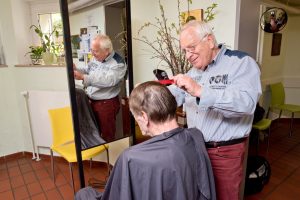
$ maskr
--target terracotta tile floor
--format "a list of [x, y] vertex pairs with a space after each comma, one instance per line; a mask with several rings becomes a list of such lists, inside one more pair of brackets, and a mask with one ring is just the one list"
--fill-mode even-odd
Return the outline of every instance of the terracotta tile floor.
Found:
[[265, 156], [269, 161], [271, 165], [271, 177], [269, 182], [263, 189], [260, 193], [252, 195], [245, 197], [245, 200], [258, 200], [262, 199], [271, 200], [293, 200], [300, 199], [300, 119], [294, 120], [293, 126], [293, 133], [291, 137], [289, 137], [289, 130], [290, 120], [286, 119], [282, 119], [279, 121], [273, 121], [271, 127], [271, 131], [269, 152], [267, 155], [266, 148], [266, 143], [261, 143], [259, 146], [259, 154]]
[[[16, 154], [0, 158], [0, 200], [19, 200], [23, 199], [25, 200], [29, 199], [40, 200], [46, 199], [51, 200], [69, 200], [74, 199], [73, 190], [71, 185], [71, 181], [68, 163], [62, 159], [58, 158], [55, 159], [55, 183], [53, 182], [50, 161], [49, 157], [41, 155], [41, 161], [32, 160], [32, 155], [28, 153], [18, 153]], [[88, 185], [88, 180], [92, 177], [96, 179], [104, 181], [107, 177], [107, 169], [105, 163], [93, 163], [92, 169], [89, 167], [89, 163], [85, 161], [84, 166], [86, 185]], [[77, 191], [80, 187], [77, 169], [75, 164], [73, 169], [75, 184], [75, 188]], [[99, 188], [100, 191], [104, 189]]]
[[[56, 179], [55, 184], [52, 180], [50, 161], [49, 156], [41, 156], [42, 161], [36, 161], [31, 159], [32, 155], [28, 153], [20, 153], [4, 157], [0, 157], [0, 200], [23, 199], [33, 199], [40, 200], [44, 199], [53, 200], [70, 200], [74, 198], [72, 188], [70, 182], [70, 177], [68, 163], [62, 159], [56, 158], [55, 163], [55, 169]], [[288, 137], [289, 125], [289, 121], [284, 119], [277, 123], [276, 121], [272, 123], [271, 132], [269, 154], [266, 153], [266, 143], [261, 142], [259, 146], [259, 154], [266, 156], [270, 162], [272, 171], [271, 178], [269, 182], [260, 193], [245, 197], [246, 200], [256, 200], [260, 199], [275, 200], [290, 200], [299, 199], [300, 193], [300, 121], [294, 121], [294, 131], [292, 137]], [[84, 163], [85, 179], [88, 186], [88, 180], [92, 177], [101, 180], [105, 180], [107, 176], [107, 169], [105, 163], [99, 163], [93, 164], [92, 168], [89, 168], [89, 163]], [[74, 166], [75, 189], [79, 190], [79, 180], [76, 166]], [[255, 152], [255, 147], [253, 144], [249, 150], [250, 155]]]

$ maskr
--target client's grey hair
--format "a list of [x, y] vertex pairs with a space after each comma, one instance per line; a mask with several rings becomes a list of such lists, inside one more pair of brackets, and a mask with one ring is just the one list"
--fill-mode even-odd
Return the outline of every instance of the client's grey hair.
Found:
[[176, 114], [177, 104], [175, 98], [166, 86], [154, 81], [150, 81], [141, 84], [136, 87], [131, 93], [129, 100], [129, 105], [131, 112], [135, 115], [141, 115], [142, 111], [146, 113], [151, 121], [158, 123], [162, 123], [170, 120], [175, 118]]

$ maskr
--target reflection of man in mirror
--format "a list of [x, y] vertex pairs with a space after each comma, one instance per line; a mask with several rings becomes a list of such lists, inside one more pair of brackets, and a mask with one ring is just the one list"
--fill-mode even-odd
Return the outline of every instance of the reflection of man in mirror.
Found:
[[276, 17], [275, 16], [275, 12], [271, 12], [270, 18], [268, 22], [268, 23], [265, 24], [264, 29], [267, 32], [272, 33], [280, 31], [278, 30], [279, 28], [277, 25]]
[[114, 167], [103, 193], [101, 193], [90, 187], [82, 189], [76, 194], [75, 200], [88, 200], [97, 199], [106, 200], [110, 199], [115, 200], [128, 200], [135, 199], [140, 200], [147, 199], [156, 200], [161, 199], [184, 200], [216, 199], [213, 174], [210, 162], [205, 146], [202, 134], [198, 129], [194, 128], [187, 129], [179, 127], [176, 118], [176, 110], [177, 106], [175, 98], [166, 87], [157, 82], [151, 81], [138, 85], [132, 92], [129, 99], [129, 103], [130, 109], [143, 134], [151, 136], [152, 138], [144, 142], [126, 149], [119, 157]]
[[112, 43], [109, 37], [105, 35], [98, 35], [92, 40], [91, 51], [93, 58], [86, 67], [79, 68], [74, 66], [74, 75], [76, 80], [83, 80], [83, 84], [87, 95], [90, 99], [92, 108], [99, 125], [101, 135], [104, 140], [109, 141], [113, 141], [116, 130], [116, 116], [120, 108], [119, 94], [121, 89], [120, 87], [126, 72], [127, 67], [122, 57], [117, 53], [113, 49]]

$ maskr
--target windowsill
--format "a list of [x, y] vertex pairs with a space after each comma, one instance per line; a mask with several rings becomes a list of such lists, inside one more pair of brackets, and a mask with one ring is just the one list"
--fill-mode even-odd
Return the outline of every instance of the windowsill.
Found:
[[40, 65], [26, 64], [17, 64], [19, 65], [15, 65], [15, 67], [32, 67], [37, 68], [52, 67], [66, 67], [66, 65], [65, 64], [61, 65], [56, 64], [46, 65]]
[[8, 65], [0, 64], [0, 67], [8, 67]]

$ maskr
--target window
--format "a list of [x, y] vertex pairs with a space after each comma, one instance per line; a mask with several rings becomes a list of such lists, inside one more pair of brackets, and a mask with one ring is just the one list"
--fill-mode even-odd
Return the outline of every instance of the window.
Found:
[[60, 13], [48, 13], [44, 14], [38, 14], [38, 17], [42, 32], [49, 37], [51, 32], [55, 29], [59, 32], [59, 36], [57, 39], [53, 34], [50, 39], [53, 42], [58, 45], [63, 43], [63, 35], [61, 15]]

